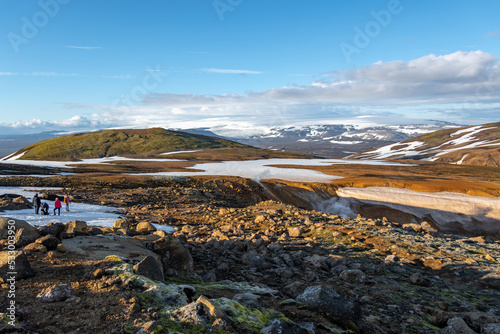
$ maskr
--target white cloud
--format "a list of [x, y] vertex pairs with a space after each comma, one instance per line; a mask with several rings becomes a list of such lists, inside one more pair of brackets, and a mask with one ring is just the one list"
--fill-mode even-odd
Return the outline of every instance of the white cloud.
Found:
[[264, 72], [248, 70], [228, 69], [208, 68], [204, 69], [202, 69], [202, 71], [211, 73], [226, 74], [260, 74]]
[[[66, 107], [91, 112], [88, 116], [64, 122], [54, 122], [38, 125], [57, 128], [82, 126], [97, 127], [145, 127], [156, 126], [184, 128], [214, 126], [224, 127], [232, 123], [272, 126], [283, 126], [297, 124], [319, 124], [341, 119], [358, 119], [362, 116], [374, 116], [440, 119], [455, 122], [489, 122], [498, 121], [500, 106], [500, 70], [499, 59], [492, 54], [480, 51], [466, 52], [460, 51], [444, 55], [428, 55], [409, 61], [378, 62], [349, 71], [334, 71], [308, 85], [283, 87], [243, 94], [198, 95], [194, 94], [150, 93], [128, 105], [118, 103], [113, 105], [88, 105], [65, 103]], [[241, 70], [219, 70], [227, 73]], [[30, 124], [16, 126], [36, 126], [37, 122]]]

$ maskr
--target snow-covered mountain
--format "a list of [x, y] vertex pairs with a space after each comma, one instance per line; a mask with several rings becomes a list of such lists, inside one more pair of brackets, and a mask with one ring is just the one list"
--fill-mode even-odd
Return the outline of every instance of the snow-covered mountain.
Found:
[[400, 142], [384, 146], [354, 155], [351, 158], [368, 159], [402, 159], [423, 160], [457, 164], [491, 166], [500, 167], [500, 123], [491, 123], [489, 124], [466, 127], [455, 129], [442, 130]]
[[381, 146], [403, 141], [424, 134], [444, 129], [455, 128], [460, 125], [439, 121], [423, 121], [418, 123], [401, 125], [368, 123], [350, 123], [319, 125], [297, 125], [277, 127], [262, 127], [247, 129], [239, 128], [235, 125], [222, 127], [212, 127], [184, 130], [188, 132], [209, 135], [215, 135], [257, 147], [275, 150], [283, 150], [316, 155], [321, 157], [340, 158]]

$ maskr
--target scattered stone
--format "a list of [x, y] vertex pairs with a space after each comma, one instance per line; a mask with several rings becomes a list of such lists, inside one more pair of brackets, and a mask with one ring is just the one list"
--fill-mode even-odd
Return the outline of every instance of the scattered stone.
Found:
[[67, 251], [67, 249], [64, 244], [60, 243], [57, 246], [57, 251], [59, 251], [61, 253], [66, 253]]
[[142, 222], [138, 224], [137, 225], [135, 229], [137, 232], [145, 235], [148, 234], [155, 232], [157, 229], [151, 223], [147, 222]]
[[76, 221], [66, 223], [65, 225], [66, 227], [66, 231], [64, 231], [68, 234], [72, 234], [75, 236], [83, 236], [88, 235], [88, 227], [86, 222], [82, 221], [78, 221], [74, 220]]
[[295, 238], [301, 237], [304, 232], [304, 229], [300, 227], [290, 227], [292, 228], [288, 228], [288, 233], [290, 237], [297, 237]]
[[350, 283], [359, 284], [363, 284], [366, 280], [366, 276], [364, 272], [358, 269], [351, 269], [353, 270], [347, 269], [349, 270], [345, 270], [340, 273], [339, 278]]
[[62, 284], [58, 285], [55, 285], [51, 287], [45, 289], [40, 293], [36, 296], [36, 300], [46, 303], [53, 302], [63, 301], [71, 297], [72, 290], [70, 286], [66, 284]]

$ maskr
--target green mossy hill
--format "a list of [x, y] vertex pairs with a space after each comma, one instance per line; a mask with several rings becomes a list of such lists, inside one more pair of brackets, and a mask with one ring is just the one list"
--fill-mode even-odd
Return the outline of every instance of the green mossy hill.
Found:
[[176, 150], [195, 149], [236, 148], [250, 148], [250, 146], [219, 138], [168, 130], [161, 128], [145, 129], [109, 130], [87, 133], [73, 134], [42, 141], [19, 150], [16, 154], [25, 152], [21, 159], [26, 160], [72, 160], [118, 156], [132, 157], [137, 156], [148, 156]]

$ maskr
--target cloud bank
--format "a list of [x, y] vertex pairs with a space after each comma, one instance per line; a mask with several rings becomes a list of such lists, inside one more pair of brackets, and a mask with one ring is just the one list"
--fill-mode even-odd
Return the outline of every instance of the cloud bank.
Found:
[[[269, 126], [283, 126], [308, 123], [335, 123], [337, 119], [369, 116], [429, 118], [460, 122], [488, 122], [498, 121], [500, 113], [500, 63], [498, 58], [492, 54], [481, 51], [459, 52], [443, 55], [430, 54], [410, 61], [379, 61], [370, 65], [347, 71], [334, 71], [323, 74], [321, 78], [308, 85], [279, 87], [260, 92], [250, 92], [243, 94], [206, 95], [161, 93], [145, 93], [133, 103], [118, 102], [111, 105], [76, 105], [68, 102], [67, 107], [85, 109], [91, 112], [86, 116], [79, 116], [65, 121], [43, 122], [36, 120], [29, 122], [2, 125], [6, 127], [56, 127], [63, 128], [144, 127], [157, 126], [182, 128], [216, 126], [227, 126], [233, 123], [248, 127]], [[205, 69], [209, 72], [228, 74], [257, 74], [261, 72], [241, 70]]]

